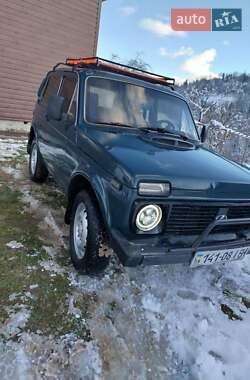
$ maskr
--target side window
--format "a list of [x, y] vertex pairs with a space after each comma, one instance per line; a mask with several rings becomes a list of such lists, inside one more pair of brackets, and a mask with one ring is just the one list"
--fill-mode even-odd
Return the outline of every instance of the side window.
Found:
[[56, 95], [60, 84], [60, 80], [61, 80], [60, 76], [51, 74], [49, 77], [49, 79], [42, 98], [42, 103], [46, 105], [48, 102], [49, 97], [53, 95]]
[[64, 77], [62, 85], [60, 91], [60, 96], [64, 96], [64, 107], [63, 111], [64, 113], [69, 115], [70, 118], [75, 119], [76, 109], [76, 104], [77, 82], [77, 78], [72, 76]]
[[73, 97], [71, 101], [71, 103], [69, 107], [68, 114], [73, 120], [75, 120], [76, 112], [77, 96], [77, 87], [76, 85]]

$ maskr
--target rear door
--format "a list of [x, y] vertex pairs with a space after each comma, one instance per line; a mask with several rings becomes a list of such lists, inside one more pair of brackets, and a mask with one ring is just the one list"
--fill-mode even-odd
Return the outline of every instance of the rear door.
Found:
[[73, 72], [63, 72], [62, 80], [58, 94], [64, 98], [63, 116], [61, 121], [50, 120], [50, 125], [55, 135], [56, 146], [55, 147], [55, 176], [58, 183], [66, 190], [68, 186], [71, 175], [77, 165], [77, 154], [76, 149], [77, 127], [76, 129], [77, 122], [76, 118], [77, 114], [78, 81], [78, 75]]

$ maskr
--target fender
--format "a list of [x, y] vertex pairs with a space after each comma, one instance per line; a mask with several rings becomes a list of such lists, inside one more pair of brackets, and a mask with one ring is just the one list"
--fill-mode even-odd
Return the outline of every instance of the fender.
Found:
[[86, 172], [81, 171], [77, 171], [72, 175], [68, 189], [67, 196], [68, 201], [65, 216], [65, 223], [68, 224], [70, 223], [70, 217], [71, 211], [76, 194], [80, 191], [84, 189], [88, 191], [92, 196], [95, 200], [101, 216], [105, 226], [109, 227], [111, 223], [110, 219], [109, 206], [109, 200], [107, 196], [108, 193], [105, 189], [109, 182], [103, 178], [96, 175], [90, 177]]
[[27, 153], [30, 154], [30, 150], [32, 142], [37, 137], [35, 129], [33, 125], [31, 125], [30, 130], [28, 137], [27, 149]]

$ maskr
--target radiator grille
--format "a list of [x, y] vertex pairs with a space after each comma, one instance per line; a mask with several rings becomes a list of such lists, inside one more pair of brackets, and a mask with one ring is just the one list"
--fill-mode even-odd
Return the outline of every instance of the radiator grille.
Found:
[[231, 207], [228, 212], [228, 214], [227, 214], [229, 219], [244, 218], [250, 218], [250, 206], [234, 206], [236, 207]]
[[[166, 232], [176, 235], [197, 235], [203, 232], [208, 225], [215, 220], [220, 208], [219, 206], [181, 205], [173, 205], [170, 210], [170, 214], [166, 226]], [[250, 218], [250, 206], [234, 206], [229, 208], [227, 215], [228, 219], [245, 218]], [[246, 225], [233, 226], [228, 225], [229, 226], [218, 227], [212, 232], [234, 232], [238, 231], [243, 228], [246, 228]]]

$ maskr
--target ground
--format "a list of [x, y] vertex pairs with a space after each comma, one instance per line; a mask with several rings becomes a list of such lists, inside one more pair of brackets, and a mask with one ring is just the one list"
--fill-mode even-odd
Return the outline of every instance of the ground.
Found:
[[51, 179], [41, 186], [30, 182], [27, 171], [26, 136], [19, 132], [0, 132], [0, 331], [0, 378], [15, 380], [51, 379], [122, 380], [186, 380], [244, 380], [249, 378], [250, 368], [249, 344], [250, 340], [250, 259], [225, 265], [192, 269], [185, 265], [153, 267], [124, 268], [119, 263], [114, 253], [110, 265], [103, 276], [93, 277], [79, 275], [70, 263], [68, 252], [68, 229], [63, 223], [65, 200]]

